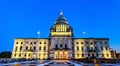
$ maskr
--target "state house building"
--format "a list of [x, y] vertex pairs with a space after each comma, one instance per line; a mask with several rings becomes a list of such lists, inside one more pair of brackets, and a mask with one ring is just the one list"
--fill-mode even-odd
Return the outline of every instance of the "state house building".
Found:
[[18, 58], [35, 59], [75, 59], [90, 58], [94, 57], [97, 58], [101, 58], [112, 59], [111, 52], [110, 53], [109, 39], [107, 38], [74, 38], [73, 29], [68, 23], [66, 19], [66, 18], [63, 17], [63, 13], [61, 12], [60, 11], [60, 15], [56, 20], [56, 21], [52, 27], [51, 25], [50, 31], [49, 38], [15, 38], [14, 41], [14, 45], [12, 54], [12, 58]]

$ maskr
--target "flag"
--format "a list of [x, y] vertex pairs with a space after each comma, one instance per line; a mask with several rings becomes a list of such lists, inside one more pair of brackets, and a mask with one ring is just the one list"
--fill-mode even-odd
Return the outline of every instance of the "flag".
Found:
[[40, 31], [38, 31], [37, 34], [40, 34]]
[[87, 32], [83, 32], [84, 36], [86, 33]]

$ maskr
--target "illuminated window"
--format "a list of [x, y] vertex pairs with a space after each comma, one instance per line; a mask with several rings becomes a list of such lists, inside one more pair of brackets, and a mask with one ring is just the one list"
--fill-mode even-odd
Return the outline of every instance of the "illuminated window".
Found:
[[21, 57], [21, 53], [20, 52], [19, 57]]
[[79, 53], [77, 55], [79, 58]]
[[107, 53], [107, 57], [109, 57], [109, 55]]
[[41, 54], [39, 52], [39, 56], [41, 56]]

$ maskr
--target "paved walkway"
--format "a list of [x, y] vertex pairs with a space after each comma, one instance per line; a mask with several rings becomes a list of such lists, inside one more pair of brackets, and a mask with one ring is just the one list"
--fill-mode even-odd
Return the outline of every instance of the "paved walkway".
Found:
[[[21, 65], [19, 66], [43, 66], [47, 65], [52, 66], [71, 66], [69, 65], [73, 66], [71, 65], [80, 66], [94, 66], [94, 64], [89, 64], [81, 63], [73, 62], [75, 61], [72, 62], [68, 60], [58, 60], [48, 61], [44, 61], [40, 60], [40, 61], [30, 61], [19, 62], [17, 63]], [[13, 66], [18, 62], [14, 62], [14, 63], [0, 64], [0, 66]], [[101, 66], [120, 66], [120, 64], [108, 64], [104, 63], [106, 64], [101, 64]], [[41, 61], [43, 62], [45, 63], [40, 64], [41, 62]]]

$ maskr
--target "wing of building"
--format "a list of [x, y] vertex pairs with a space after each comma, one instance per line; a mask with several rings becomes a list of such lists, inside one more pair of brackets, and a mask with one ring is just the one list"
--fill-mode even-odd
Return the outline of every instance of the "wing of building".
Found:
[[15, 38], [14, 41], [14, 45], [12, 54], [12, 58], [18, 58], [35, 59], [75, 59], [92, 58], [105, 58], [112, 59], [113, 57], [111, 55], [109, 43], [109, 39], [107, 38], [74, 38], [73, 29], [68, 23], [65, 17], [64, 17], [62, 12], [60, 12], [60, 16], [56, 19], [56, 21], [52, 27], [51, 25], [50, 31], [49, 38]]

